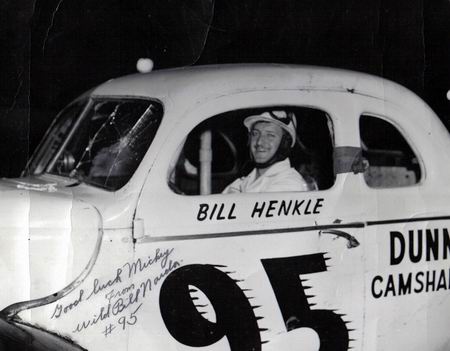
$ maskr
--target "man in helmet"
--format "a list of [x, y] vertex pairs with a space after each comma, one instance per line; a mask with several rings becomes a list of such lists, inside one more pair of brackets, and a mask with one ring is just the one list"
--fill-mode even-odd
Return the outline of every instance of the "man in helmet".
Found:
[[291, 165], [288, 157], [296, 140], [296, 119], [294, 113], [281, 110], [264, 112], [259, 115], [253, 115], [248, 117], [244, 120], [244, 124], [247, 128], [249, 132], [249, 146], [251, 159], [255, 167], [247, 176], [237, 179], [225, 188], [223, 193], [251, 192], [272, 192], [295, 191], [308, 191], [308, 184], [303, 178]]

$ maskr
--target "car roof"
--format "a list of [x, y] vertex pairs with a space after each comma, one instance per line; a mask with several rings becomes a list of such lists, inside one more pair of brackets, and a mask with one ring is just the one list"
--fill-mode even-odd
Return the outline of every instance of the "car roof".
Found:
[[386, 79], [369, 74], [334, 68], [279, 64], [227, 64], [225, 65], [194, 66], [171, 69], [157, 70], [148, 73], [140, 73], [109, 80], [93, 90], [93, 95], [126, 95], [148, 97], [154, 98], [162, 101], [182, 99], [190, 99], [190, 101], [206, 100], [214, 97], [246, 91], [277, 90], [322, 90], [339, 91], [369, 96], [383, 100], [396, 101], [400, 98], [407, 104], [423, 104], [414, 93], [402, 86]]

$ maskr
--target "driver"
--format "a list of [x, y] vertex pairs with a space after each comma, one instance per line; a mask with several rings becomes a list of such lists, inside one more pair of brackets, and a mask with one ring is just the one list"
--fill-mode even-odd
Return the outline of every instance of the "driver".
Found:
[[296, 141], [296, 119], [294, 113], [281, 110], [264, 112], [259, 115], [253, 115], [248, 117], [244, 120], [244, 124], [247, 128], [249, 132], [249, 146], [250, 156], [255, 168], [246, 176], [241, 178], [237, 179], [225, 188], [223, 193], [253, 192], [273, 192], [296, 191], [308, 191], [308, 184], [303, 178], [291, 165], [288, 157]]

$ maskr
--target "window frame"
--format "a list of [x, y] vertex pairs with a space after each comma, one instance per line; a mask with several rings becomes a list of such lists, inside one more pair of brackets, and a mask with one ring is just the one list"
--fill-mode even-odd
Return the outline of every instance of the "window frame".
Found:
[[420, 172], [420, 179], [416, 183], [409, 185], [403, 186], [379, 187], [375, 187], [369, 186], [364, 177], [364, 173], [361, 173], [363, 183], [367, 186], [368, 189], [375, 190], [385, 190], [404, 189], [408, 189], [414, 187], [421, 186], [424, 184], [426, 177], [426, 169], [424, 161], [423, 163], [423, 158], [420, 152], [420, 148], [417, 147], [415, 142], [414, 142], [405, 128], [393, 118], [382, 114], [365, 111], [361, 111], [358, 117], [358, 129], [360, 137], [360, 147], [362, 151], [362, 141], [360, 123], [363, 116], [381, 119], [396, 129], [397, 132], [399, 133], [410, 148], [414, 155], [417, 159], [418, 165]]
[[[330, 157], [331, 161], [331, 173], [334, 177], [333, 184], [329, 187], [320, 189], [304, 191], [293, 191], [293, 193], [302, 193], [321, 192], [329, 190], [336, 186], [337, 176], [334, 172], [333, 165], [333, 159], [335, 146], [335, 136], [336, 130], [332, 116], [324, 108], [305, 104], [281, 104], [267, 104], [263, 105], [249, 106], [242, 108], [236, 108], [227, 110], [196, 121], [196, 124], [191, 125], [191, 129], [185, 133], [185, 135], [181, 142], [178, 146], [175, 153], [171, 157], [171, 161], [168, 169], [167, 170], [167, 182], [170, 188], [175, 194], [189, 197], [192, 196], [205, 196], [204, 194], [189, 194], [179, 193], [171, 186], [172, 182], [171, 179], [176, 169], [185, 146], [188, 141], [189, 136], [193, 131], [204, 123], [215, 118], [227, 118], [235, 120], [239, 118], [240, 122], [239, 127], [245, 128], [245, 126], [241, 123], [247, 115], [243, 113], [248, 110], [250, 114], [252, 110], [260, 110], [269, 109], [267, 110], [288, 109], [300, 110], [302, 109], [314, 111], [321, 114], [320, 119], [324, 117], [323, 121], [326, 127], [326, 131], [329, 139], [327, 141], [331, 147]], [[216, 195], [227, 195], [220, 192], [215, 192], [207, 195], [206, 196]], [[299, 127], [301, 128], [300, 118], [297, 115], [297, 124], [298, 122], [297, 133]], [[223, 116], [223, 115], [234, 113], [238, 114], [238, 116]], [[225, 172], [216, 172], [216, 175], [221, 175]], [[223, 130], [219, 129], [214, 132], [219, 133]], [[298, 171], [296, 167], [292, 167], [303, 176], [305, 176]], [[299, 147], [297, 143], [295, 147]], [[246, 150], [248, 153], [248, 150], [246, 145]], [[317, 182], [317, 179], [313, 179]]]
[[67, 105], [58, 113], [48, 129], [44, 137], [32, 157], [30, 158], [29, 165], [31, 165], [49, 149], [48, 139], [61, 119], [63, 113], [73, 106], [78, 103], [83, 102], [83, 106], [70, 129], [66, 139], [60, 145], [49, 161], [39, 173], [34, 170], [40, 165], [40, 160], [36, 165], [34, 169], [29, 169], [27, 164], [26, 172], [22, 174], [30, 174], [34, 176], [46, 176], [55, 177], [72, 181], [76, 181], [76, 179], [64, 175], [60, 175], [49, 172], [49, 165], [54, 162], [72, 140], [75, 132], [79, 125], [87, 116], [91, 108], [96, 102], [103, 101], [114, 101], [127, 100], [131, 101], [136, 100], [149, 102], [149, 104], [157, 104], [160, 111], [158, 126], [152, 141], [142, 157], [136, 168], [124, 185], [115, 189], [101, 186], [91, 182], [86, 182], [86, 184], [94, 188], [112, 193], [116, 193], [127, 187], [142, 167], [145, 162], [146, 156], [152, 148], [159, 133], [160, 128], [163, 124], [165, 115], [165, 107], [163, 103], [160, 99], [146, 96], [135, 95], [110, 95], [84, 94]]

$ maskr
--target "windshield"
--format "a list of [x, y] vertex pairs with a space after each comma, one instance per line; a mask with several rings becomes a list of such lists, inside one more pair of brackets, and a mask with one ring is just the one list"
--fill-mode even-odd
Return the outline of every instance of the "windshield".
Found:
[[110, 190], [116, 190], [125, 185], [134, 173], [154, 138], [162, 117], [162, 106], [156, 102], [142, 99], [120, 98], [95, 98], [88, 102], [84, 101], [76, 102], [63, 110], [29, 165], [30, 173], [39, 174], [44, 172], [72, 178], [100, 187]]

